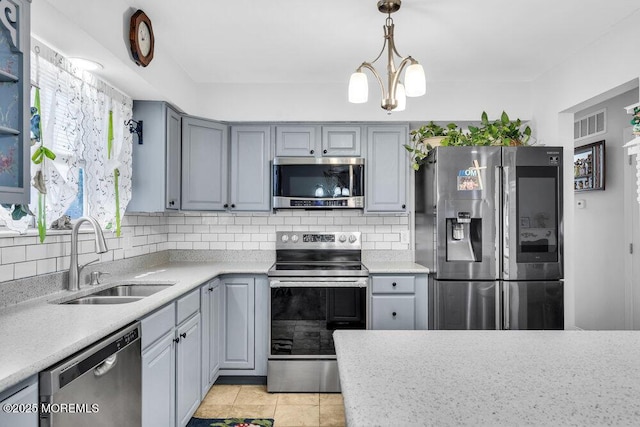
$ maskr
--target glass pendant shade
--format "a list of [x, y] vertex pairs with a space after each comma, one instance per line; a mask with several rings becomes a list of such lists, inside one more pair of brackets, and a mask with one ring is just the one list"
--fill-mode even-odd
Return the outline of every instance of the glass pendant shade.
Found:
[[426, 82], [425, 75], [423, 67], [420, 64], [416, 63], [411, 65], [406, 69], [405, 76], [404, 80], [406, 85], [406, 96], [411, 97], [416, 97], [424, 95], [426, 92]]
[[396, 96], [397, 104], [396, 108], [393, 109], [393, 111], [404, 111], [406, 108], [406, 96], [405, 87], [402, 83], [398, 83], [397, 85], [396, 92]]
[[366, 103], [368, 100], [368, 80], [366, 74], [362, 72], [355, 72], [351, 75], [349, 83], [348, 96], [349, 102], [354, 103]]

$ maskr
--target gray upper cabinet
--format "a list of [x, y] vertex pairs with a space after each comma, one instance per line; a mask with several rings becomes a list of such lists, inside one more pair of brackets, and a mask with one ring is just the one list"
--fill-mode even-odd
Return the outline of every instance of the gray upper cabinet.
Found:
[[270, 126], [232, 126], [231, 131], [230, 186], [229, 208], [233, 211], [269, 211], [270, 204]]
[[317, 147], [317, 126], [276, 126], [275, 156], [304, 157], [316, 155]]
[[6, 163], [0, 171], [0, 204], [28, 204], [30, 197], [30, 66], [30, 1], [25, 0], [2, 1], [1, 9], [3, 16], [10, 18], [0, 20], [0, 155]]
[[358, 126], [322, 126], [322, 156], [360, 156], [361, 150], [361, 128]]
[[227, 203], [228, 171], [228, 126], [220, 123], [186, 116], [183, 120], [182, 135], [182, 210], [224, 210]]
[[159, 101], [134, 101], [133, 108], [133, 119], [137, 121], [143, 120], [144, 130], [143, 144], [139, 144], [135, 136], [133, 146], [133, 158], [132, 197], [127, 207], [128, 212], [161, 212], [167, 210], [176, 210], [180, 208], [181, 138], [181, 115], [167, 104]]
[[404, 146], [407, 142], [410, 129], [405, 125], [391, 125], [389, 126], [368, 126], [367, 132], [366, 183], [366, 191], [365, 208], [367, 212], [405, 212], [407, 208], [406, 195], [406, 188], [408, 165], [409, 161]]
[[324, 126], [304, 125], [276, 126], [275, 157], [312, 157], [361, 156], [361, 127], [352, 125], [341, 125], [337, 124]]

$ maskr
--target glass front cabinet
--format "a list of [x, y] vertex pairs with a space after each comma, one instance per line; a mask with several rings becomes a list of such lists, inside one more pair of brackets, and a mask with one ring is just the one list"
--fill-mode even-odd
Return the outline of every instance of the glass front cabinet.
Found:
[[0, 204], [25, 204], [29, 203], [30, 175], [30, 104], [29, 44], [30, 40], [29, 17], [30, 0], [0, 0]]

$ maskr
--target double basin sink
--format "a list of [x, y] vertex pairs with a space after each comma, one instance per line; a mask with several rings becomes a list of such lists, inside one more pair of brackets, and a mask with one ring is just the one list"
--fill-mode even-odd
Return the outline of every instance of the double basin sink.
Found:
[[60, 302], [60, 304], [121, 304], [134, 302], [171, 287], [174, 284], [161, 283], [124, 283], [105, 289], [98, 291], [64, 302]]

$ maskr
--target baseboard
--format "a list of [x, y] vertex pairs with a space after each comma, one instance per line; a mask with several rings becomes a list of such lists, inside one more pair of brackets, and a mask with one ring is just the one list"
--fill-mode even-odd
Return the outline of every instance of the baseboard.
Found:
[[230, 376], [221, 376], [216, 380], [215, 385], [225, 384], [226, 385], [267, 385], [267, 376], [246, 376], [232, 375]]

